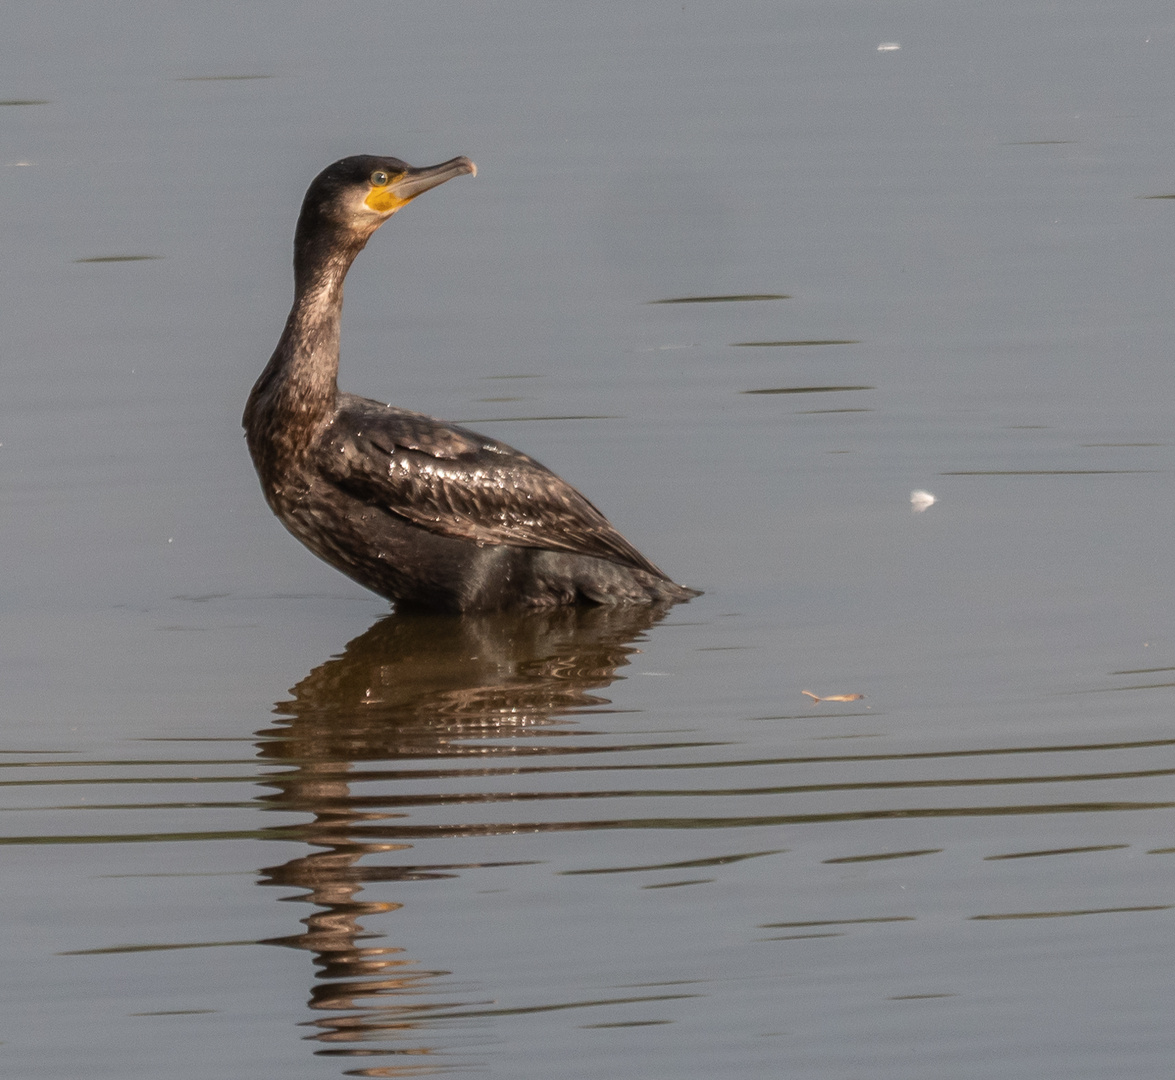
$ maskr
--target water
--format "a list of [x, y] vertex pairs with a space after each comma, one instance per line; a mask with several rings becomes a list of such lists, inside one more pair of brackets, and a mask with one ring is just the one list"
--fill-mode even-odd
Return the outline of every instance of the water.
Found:
[[[1161, 5], [726, 4], [358, 6], [242, 6], [43, 3], [7, 13], [1, 102], [0, 122], [6, 394], [0, 404], [1, 550], [0, 770], [6, 937], [0, 1059], [17, 1077], [398, 1076], [937, 1078], [1167, 1076], [1170, 1060], [1175, 652], [1166, 572], [1172, 530], [1172, 19]], [[585, 491], [642, 551], [705, 596], [672, 610], [453, 620], [400, 617], [300, 549], [266, 511], [237, 426], [246, 393], [275, 343], [290, 298], [289, 239], [304, 186], [330, 160], [354, 152], [394, 153], [420, 165], [468, 153], [480, 175], [427, 194], [372, 241], [348, 281], [341, 382], [349, 389], [469, 423], [534, 455]], [[912, 513], [915, 488], [938, 502]]]

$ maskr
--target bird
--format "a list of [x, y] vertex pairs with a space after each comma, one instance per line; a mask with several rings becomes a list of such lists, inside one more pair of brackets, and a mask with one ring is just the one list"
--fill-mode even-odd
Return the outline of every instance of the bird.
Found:
[[248, 445], [267, 503], [288, 531], [319, 557], [399, 609], [460, 613], [589, 604], [674, 604], [700, 594], [676, 583], [625, 539], [584, 495], [532, 458], [499, 441], [454, 424], [337, 389], [343, 282], [354, 260], [377, 229], [416, 197], [456, 177], [477, 174], [473, 161], [463, 156], [418, 169], [393, 156], [355, 155], [334, 162], [313, 179], [303, 201], [294, 236], [294, 301], [275, 351], [251, 391], [242, 420]]

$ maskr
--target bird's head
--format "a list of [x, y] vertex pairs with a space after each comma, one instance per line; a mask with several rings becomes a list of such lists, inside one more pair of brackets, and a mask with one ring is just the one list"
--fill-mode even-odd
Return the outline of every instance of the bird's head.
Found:
[[304, 200], [298, 226], [299, 233], [346, 235], [361, 246], [375, 230], [406, 204], [424, 192], [460, 175], [476, 175], [476, 166], [469, 158], [461, 156], [431, 167], [415, 168], [394, 157], [358, 155], [339, 160], [322, 171], [310, 185]]

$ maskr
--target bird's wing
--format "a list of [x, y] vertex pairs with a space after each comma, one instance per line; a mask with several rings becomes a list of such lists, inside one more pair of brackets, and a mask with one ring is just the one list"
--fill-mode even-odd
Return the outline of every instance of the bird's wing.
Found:
[[320, 443], [323, 471], [342, 491], [399, 516], [430, 532], [483, 544], [542, 548], [598, 557], [663, 576], [662, 572], [637, 551], [584, 496], [539, 463], [503, 443], [455, 425], [351, 395], [341, 395], [341, 408]]

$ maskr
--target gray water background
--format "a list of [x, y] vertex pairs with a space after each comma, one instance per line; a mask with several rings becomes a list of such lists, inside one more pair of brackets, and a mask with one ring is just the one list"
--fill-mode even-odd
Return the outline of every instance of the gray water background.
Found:
[[[1174, 643], [1171, 606], [1175, 21], [1168, 4], [305, 4], [252, 4], [11, 3], [0, 39], [0, 202], [4, 395], [0, 395], [0, 757], [4, 934], [0, 1061], [10, 1077], [407, 1076], [466, 1072], [507, 1077], [1168, 1077], [1172, 1055]], [[347, 283], [342, 385], [458, 421], [519, 446], [582, 488], [650, 558], [706, 594], [660, 622], [378, 623], [388, 607], [304, 552], [266, 511], [239, 432], [239, 413], [288, 310], [292, 226], [306, 183], [332, 159], [355, 152], [391, 153], [421, 165], [468, 153], [480, 172], [421, 198], [374, 239]], [[915, 487], [939, 497], [925, 514], [910, 512]], [[866, 698], [814, 705], [800, 690]], [[788, 299], [658, 303], [767, 293]]]

